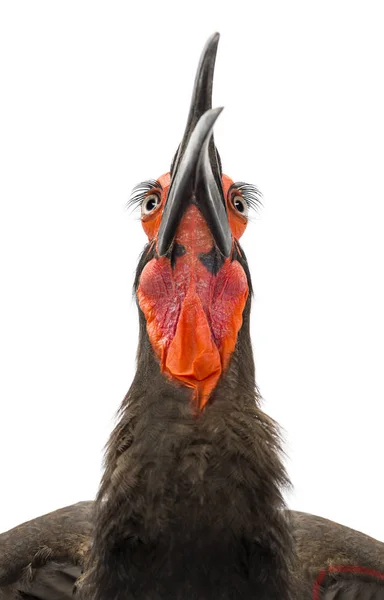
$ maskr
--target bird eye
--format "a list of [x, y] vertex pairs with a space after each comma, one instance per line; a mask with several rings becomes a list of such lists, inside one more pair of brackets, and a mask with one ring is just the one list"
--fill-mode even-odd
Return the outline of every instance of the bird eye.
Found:
[[248, 212], [248, 207], [247, 203], [243, 197], [238, 195], [235, 195], [232, 200], [232, 203], [235, 209], [241, 214], [245, 216], [247, 216]]
[[151, 194], [143, 198], [141, 208], [141, 212], [143, 216], [148, 215], [152, 213], [159, 205], [160, 203], [160, 199], [158, 195], [156, 194]]

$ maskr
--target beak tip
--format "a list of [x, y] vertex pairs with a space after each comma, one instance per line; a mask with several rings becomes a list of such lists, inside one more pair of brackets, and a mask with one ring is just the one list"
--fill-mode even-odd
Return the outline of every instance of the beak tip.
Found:
[[211, 136], [213, 132], [213, 127], [222, 111], [223, 111], [224, 107], [218, 107], [216, 108], [210, 109], [205, 112], [200, 119], [201, 123], [206, 123], [206, 126], [210, 131]]
[[208, 39], [206, 43], [204, 51], [207, 52], [214, 52], [215, 55], [220, 38], [220, 33], [218, 32], [214, 32]]

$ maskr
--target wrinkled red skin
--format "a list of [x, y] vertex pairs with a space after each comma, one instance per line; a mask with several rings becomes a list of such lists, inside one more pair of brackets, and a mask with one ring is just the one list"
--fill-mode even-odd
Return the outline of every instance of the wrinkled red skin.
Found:
[[[173, 269], [169, 259], [164, 257], [151, 259], [142, 271], [137, 294], [140, 306], [146, 316], [148, 336], [160, 361], [161, 370], [169, 376], [194, 389], [194, 398], [200, 410], [205, 406], [222, 373], [227, 367], [236, 343], [238, 332], [242, 324], [242, 315], [249, 293], [246, 275], [239, 262], [226, 259], [216, 275], [212, 274], [200, 260], [199, 255], [209, 252], [214, 247], [214, 240], [203, 216], [195, 205], [190, 205], [180, 221], [174, 241], [183, 246], [186, 253], [177, 257]], [[156, 236], [161, 219], [163, 201], [157, 213], [150, 223], [144, 221], [143, 225], [151, 240]], [[232, 182], [227, 177], [225, 182], [227, 189]], [[162, 184], [170, 182], [167, 178]]]

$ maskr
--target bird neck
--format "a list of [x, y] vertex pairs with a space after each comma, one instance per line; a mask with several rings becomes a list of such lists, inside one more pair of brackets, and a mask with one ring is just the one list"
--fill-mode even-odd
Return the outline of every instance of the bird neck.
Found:
[[[198, 563], [201, 559], [201, 547], [210, 547], [213, 553], [222, 553], [220, 564], [212, 563], [208, 579], [223, 570], [223, 563], [236, 564], [238, 544], [246, 555], [247, 581], [252, 598], [289, 599], [289, 566], [292, 550], [291, 539], [283, 511], [282, 489], [288, 482], [280, 457], [280, 440], [276, 424], [261, 411], [254, 379], [254, 367], [249, 332], [249, 307], [248, 303], [236, 348], [228, 368], [201, 414], [196, 414], [189, 389], [174, 384], [162, 374], [147, 337], [142, 315], [137, 374], [119, 412], [119, 420], [108, 443], [104, 474], [96, 504], [96, 522], [94, 542], [90, 557], [88, 583], [97, 600], [111, 597], [126, 598], [111, 589], [106, 566], [121, 560], [120, 568], [130, 589], [137, 585], [129, 566], [135, 558], [141, 563], [140, 572], [145, 579], [149, 549], [159, 553], [175, 550], [169, 562], [175, 565], [186, 552], [185, 561]], [[243, 598], [248, 599], [247, 590], [243, 589]], [[170, 592], [164, 591], [164, 597], [171, 598]], [[198, 567], [196, 577], [203, 577]]]

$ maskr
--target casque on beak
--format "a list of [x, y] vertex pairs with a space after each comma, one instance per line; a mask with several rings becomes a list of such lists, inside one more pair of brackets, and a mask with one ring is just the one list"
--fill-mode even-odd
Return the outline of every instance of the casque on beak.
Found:
[[179, 223], [186, 209], [192, 203], [198, 207], [205, 219], [220, 253], [226, 258], [230, 256], [232, 245], [232, 236], [228, 221], [221, 183], [221, 170], [213, 138], [213, 127], [223, 108], [211, 109], [212, 84], [219, 34], [215, 33], [208, 41], [202, 53], [196, 76], [190, 110], [184, 135], [176, 156], [171, 174], [171, 183], [160, 226], [157, 243], [157, 250], [160, 257], [167, 254], [172, 244]]

